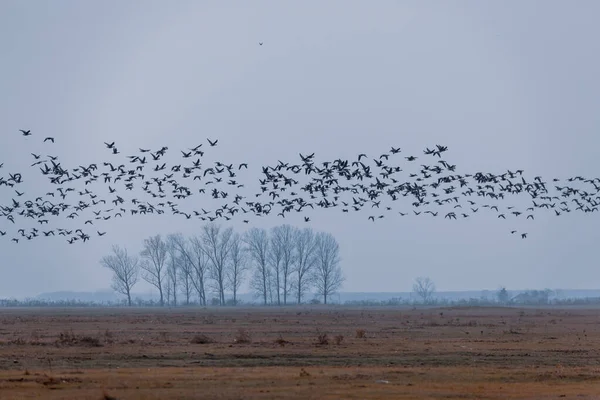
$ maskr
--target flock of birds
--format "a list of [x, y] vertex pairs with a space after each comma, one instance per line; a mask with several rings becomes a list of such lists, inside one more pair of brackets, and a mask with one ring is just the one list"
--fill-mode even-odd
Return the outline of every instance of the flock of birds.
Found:
[[[600, 204], [600, 179], [576, 176], [561, 184], [559, 178], [546, 183], [539, 175], [528, 181], [523, 175], [523, 170], [509, 171], [499, 174], [486, 173], [458, 174], [455, 166], [441, 158], [449, 149], [442, 145], [426, 148], [421, 156], [404, 155], [401, 149], [392, 147], [389, 151], [373, 158], [363, 153], [353, 160], [316, 161], [315, 154], [300, 154], [300, 162], [263, 166], [257, 192], [246, 196], [240, 193], [245, 186], [237, 176], [249, 165], [219, 162], [203, 165], [204, 152], [217, 146], [219, 140], [208, 141], [175, 153], [181, 155], [174, 164], [164, 160], [169, 148], [144, 149], [123, 158], [115, 142], [104, 142], [110, 160], [70, 168], [63, 165], [57, 156], [31, 153], [32, 164], [51, 184], [52, 189], [41, 195], [28, 196], [20, 187], [24, 182], [22, 172], [9, 172], [3, 177], [4, 164], [0, 162], [0, 186], [12, 190], [8, 204], [0, 205], [0, 217], [7, 223], [0, 223], [0, 236], [8, 236], [14, 242], [52, 236], [62, 236], [71, 244], [107, 234], [97, 228], [102, 222], [126, 216], [170, 213], [186, 219], [198, 219], [203, 221], [230, 220], [241, 214], [244, 223], [249, 223], [251, 217], [272, 214], [284, 217], [289, 213], [302, 213], [309, 209], [338, 209], [345, 213], [368, 210], [368, 219], [375, 222], [389, 213], [439, 216], [451, 220], [468, 218], [481, 210], [493, 211], [498, 219], [517, 218], [534, 219], [537, 209], [552, 210], [556, 216], [574, 211], [595, 212]], [[207, 196], [221, 204], [214, 209], [183, 209], [180, 203], [191, 196]], [[532, 202], [529, 207], [502, 206], [502, 202], [508, 195], [527, 194]], [[64, 217], [77, 223], [75, 228], [57, 227], [51, 220], [65, 221]], [[41, 141], [48, 146], [55, 145], [54, 137], [46, 137]], [[411, 172], [406, 171], [395, 160], [416, 168]], [[26, 229], [19, 220], [31, 221], [34, 227]], [[24, 137], [35, 137], [30, 130], [19, 130]], [[396, 203], [407, 207], [399, 211], [392, 208]], [[512, 231], [524, 240], [528, 233]], [[15, 229], [15, 235], [9, 235], [7, 227]], [[310, 216], [304, 215], [304, 222], [310, 222]], [[421, 158], [428, 158], [431, 162], [422, 163]], [[574, 187], [586, 183], [589, 188]]]

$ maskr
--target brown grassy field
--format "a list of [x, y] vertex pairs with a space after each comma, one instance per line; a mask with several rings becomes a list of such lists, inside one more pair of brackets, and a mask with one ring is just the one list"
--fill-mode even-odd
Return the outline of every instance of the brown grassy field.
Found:
[[340, 307], [188, 309], [0, 309], [0, 399], [43, 399], [188, 399], [209, 398], [232, 399], [355, 399], [534, 398], [600, 398], [600, 309], [518, 309], [514, 308], [356, 309]]

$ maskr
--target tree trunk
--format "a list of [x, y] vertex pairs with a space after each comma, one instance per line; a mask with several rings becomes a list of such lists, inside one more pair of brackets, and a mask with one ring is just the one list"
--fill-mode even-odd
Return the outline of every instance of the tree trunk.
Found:
[[177, 281], [173, 280], [173, 306], [177, 306], [177, 297], [176, 286], [176, 282]]
[[223, 278], [220, 278], [219, 281], [220, 300], [221, 305], [224, 306], [225, 304], [225, 300], [223, 282]]
[[297, 304], [300, 305], [301, 303], [302, 292], [300, 288], [302, 287], [302, 277], [301, 279], [300, 274], [299, 272], [298, 283], [297, 301]]
[[276, 275], [276, 284], [277, 296], [277, 300], [278, 306], [281, 306], [281, 302], [280, 287], [280, 272], [278, 268]]

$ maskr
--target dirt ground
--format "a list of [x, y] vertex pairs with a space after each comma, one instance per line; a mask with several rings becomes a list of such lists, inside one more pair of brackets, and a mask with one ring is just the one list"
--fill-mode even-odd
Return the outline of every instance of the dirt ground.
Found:
[[119, 308], [41, 309], [0, 309], [0, 399], [213, 399], [380, 399], [438, 399], [451, 398], [494, 399], [600, 398], [600, 309], [564, 308], [425, 308], [421, 309], [320, 307], [301, 308], [123, 309]]

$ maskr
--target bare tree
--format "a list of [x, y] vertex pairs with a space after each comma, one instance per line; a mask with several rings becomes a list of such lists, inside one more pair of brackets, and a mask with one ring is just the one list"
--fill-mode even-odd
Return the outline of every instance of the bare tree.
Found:
[[501, 304], [507, 304], [509, 301], [509, 295], [507, 290], [505, 287], [501, 287], [496, 294], [498, 301]]
[[111, 270], [113, 274], [112, 279], [112, 288], [117, 292], [126, 296], [130, 307], [132, 303], [131, 298], [131, 291], [134, 285], [138, 282], [139, 272], [139, 261], [137, 257], [133, 256], [129, 256], [127, 250], [116, 245], [113, 245], [112, 250], [113, 254], [103, 257], [100, 262], [102, 266]]
[[277, 303], [281, 305], [281, 295], [283, 295], [283, 304], [287, 304], [287, 297], [290, 292], [291, 275], [296, 257], [295, 252], [295, 239], [294, 235], [295, 231], [292, 226], [286, 224], [272, 228], [271, 235], [271, 244], [269, 254], [269, 258], [270, 262], [277, 295]]
[[[167, 264], [166, 274], [165, 287], [169, 288], [170, 297], [167, 302], [169, 304], [173, 306], [177, 306], [177, 289], [179, 281], [179, 267], [177, 258], [170, 258]], [[170, 300], [172, 296], [172, 301]]]
[[169, 285], [171, 294], [173, 299], [172, 305], [177, 307], [177, 289], [179, 281], [179, 271], [180, 267], [179, 262], [180, 261], [179, 256], [180, 255], [176, 245], [176, 234], [169, 234], [167, 238], [166, 244], [168, 257], [166, 273], [167, 281], [167, 285]]
[[206, 282], [207, 272], [209, 265], [209, 261], [204, 251], [201, 239], [195, 236], [190, 238], [187, 240], [180, 234], [173, 235], [173, 239], [172, 239], [179, 252], [190, 262], [193, 269], [192, 278], [192, 283], [197, 292], [200, 304], [206, 307]]
[[344, 278], [340, 266], [339, 245], [333, 234], [321, 232], [316, 235], [316, 262], [314, 270], [314, 283], [317, 294], [323, 296], [323, 303], [327, 305], [327, 300], [329, 296], [337, 292], [344, 282]]
[[265, 305], [267, 304], [269, 289], [269, 283], [270, 277], [268, 265], [268, 259], [269, 239], [266, 229], [252, 228], [245, 233], [243, 239], [247, 246], [248, 252], [255, 266], [250, 284], [253, 290], [262, 298]]
[[316, 247], [316, 242], [314, 232], [309, 228], [304, 228], [303, 230], [296, 229], [294, 235], [294, 250], [295, 266], [292, 271], [294, 276], [292, 285], [295, 291], [297, 303], [301, 305], [303, 297], [310, 287], [312, 277], [311, 273], [316, 261], [315, 253]]
[[226, 273], [228, 259], [231, 247], [231, 238], [233, 234], [233, 228], [228, 228], [222, 231], [220, 226], [215, 224], [210, 224], [203, 227], [202, 237], [203, 249], [211, 264], [210, 272], [212, 278], [215, 282], [217, 291], [219, 295], [219, 301], [221, 305], [225, 305]]
[[276, 227], [271, 230], [270, 243], [267, 254], [271, 278], [272, 280], [269, 285], [271, 297], [273, 295], [273, 291], [275, 291], [277, 305], [281, 305], [281, 293], [280, 289], [281, 285], [282, 275], [281, 271], [283, 254], [283, 248], [281, 238], [279, 234], [279, 227]]
[[282, 249], [281, 282], [281, 289], [283, 296], [283, 302], [286, 306], [288, 295], [291, 291], [291, 275], [296, 261], [295, 246], [295, 228], [290, 225], [286, 224], [281, 226], [277, 233], [280, 239]]
[[228, 286], [232, 289], [233, 295], [233, 304], [237, 306], [237, 295], [244, 278], [244, 274], [248, 267], [246, 261], [246, 250], [243, 246], [241, 237], [239, 233], [235, 233], [231, 239], [230, 265], [227, 271]]
[[275, 300], [274, 297], [275, 287], [276, 285], [275, 280], [273, 276], [273, 270], [269, 268], [267, 268], [267, 286], [268, 300], [269, 304], [274, 304]]
[[168, 276], [167, 279], [167, 283], [165, 286], [164, 291], [166, 302], [166, 304], [171, 304], [172, 288], [172, 287], [168, 282]]
[[422, 299], [423, 303], [428, 303], [432, 300], [432, 296], [435, 291], [435, 286], [432, 280], [428, 277], [417, 277], [413, 286], [413, 291]]
[[183, 255], [179, 256], [178, 264], [180, 267], [180, 275], [179, 273], [180, 286], [182, 289], [182, 293], [185, 297], [185, 304], [188, 305], [190, 304], [190, 299], [193, 289], [193, 275], [194, 271], [193, 267], [188, 259]]
[[142, 276], [143, 279], [158, 289], [160, 297], [160, 306], [164, 305], [163, 285], [165, 278], [165, 266], [167, 259], [168, 251], [167, 244], [162, 239], [160, 235], [157, 235], [144, 240], [144, 247], [140, 255], [143, 259], [140, 265], [143, 271]]

